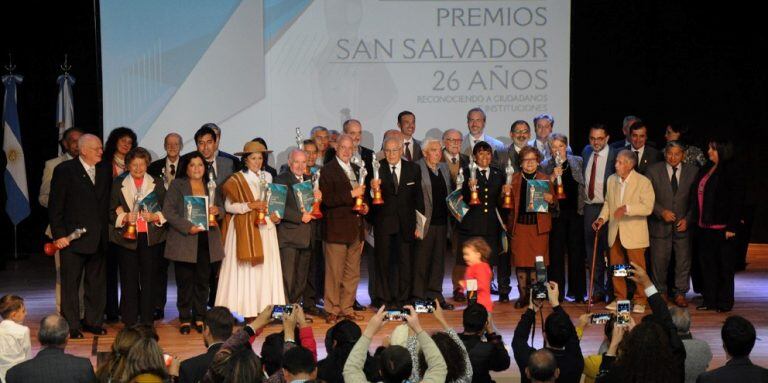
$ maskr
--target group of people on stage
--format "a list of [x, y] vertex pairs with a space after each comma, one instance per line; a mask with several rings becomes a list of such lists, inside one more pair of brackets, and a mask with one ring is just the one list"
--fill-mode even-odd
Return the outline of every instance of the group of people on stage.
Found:
[[[73, 339], [82, 337], [81, 330], [104, 335], [104, 317], [131, 325], [161, 319], [167, 296], [167, 267], [173, 261], [178, 289], [177, 304], [182, 334], [201, 330], [207, 306], [224, 306], [249, 319], [257, 316], [267, 305], [300, 303], [308, 314], [324, 317], [330, 323], [343, 319], [361, 320], [356, 296], [364, 247], [373, 247], [369, 281], [372, 306], [401, 307], [418, 299], [437, 300], [443, 309], [453, 309], [442, 293], [445, 254], [457, 259], [452, 275], [454, 301], [464, 301], [467, 275], [481, 282], [478, 300], [492, 313], [491, 292], [499, 295], [499, 302], [509, 302], [513, 267], [518, 289], [517, 309], [528, 305], [536, 258], [542, 256], [550, 278], [562, 287], [558, 296], [580, 302], [632, 298], [635, 312], [643, 312], [647, 300], [642, 291], [622, 277], [613, 277], [611, 266], [634, 263], [646, 269], [646, 249], [650, 247], [649, 269], [664, 299], [685, 307], [690, 273], [699, 270], [703, 303], [697, 309], [727, 311], [733, 307], [734, 270], [731, 241], [741, 217], [740, 183], [729, 167], [734, 148], [728, 142], [709, 140], [705, 153], [685, 141], [685, 128], [666, 126], [666, 145], [658, 150], [648, 139], [648, 128], [639, 118], [628, 116], [623, 123], [625, 139], [610, 144], [606, 126], [597, 124], [589, 128], [589, 144], [576, 156], [566, 136], [553, 132], [554, 117], [544, 114], [533, 119], [534, 129], [523, 119], [511, 124], [509, 146], [484, 133], [487, 117], [481, 108], [467, 112], [467, 135], [450, 128], [439, 138], [415, 139], [416, 116], [407, 110], [397, 115], [397, 129], [386, 131], [380, 152], [361, 146], [362, 122], [352, 119], [343, 123], [342, 133], [315, 126], [309, 139], [291, 151], [279, 174], [268, 164], [269, 148], [260, 137], [246, 143], [234, 156], [218, 150], [222, 131], [213, 123], [204, 124], [194, 135], [195, 150], [182, 156], [183, 138], [175, 132], [165, 136], [165, 157], [154, 161], [129, 128], [114, 128], [103, 147], [100, 138], [71, 127], [60, 141], [64, 154], [47, 162], [39, 201], [49, 209], [50, 234], [56, 245], [60, 279], [60, 312], [67, 319]], [[187, 197], [208, 197], [209, 229], [190, 221]], [[309, 211], [297, 202], [292, 185], [309, 181], [314, 185], [313, 198], [321, 202], [319, 212]], [[288, 186], [284, 215], [269, 211], [266, 190], [272, 183]], [[458, 216], [446, 199], [458, 189], [466, 210]], [[545, 206], [532, 209], [534, 187], [542, 187], [538, 202]], [[86, 233], [75, 239], [71, 234], [82, 227]], [[122, 293], [118, 301], [118, 274]], [[587, 270], [593, 277], [587, 287]]]

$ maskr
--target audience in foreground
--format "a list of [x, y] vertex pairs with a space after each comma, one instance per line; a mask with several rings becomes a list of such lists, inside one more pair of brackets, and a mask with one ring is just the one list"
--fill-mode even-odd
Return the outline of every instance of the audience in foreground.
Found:
[[69, 325], [63, 317], [55, 314], [44, 317], [41, 321], [38, 338], [42, 348], [35, 357], [11, 368], [6, 375], [6, 383], [46, 383], [55, 381], [65, 383], [91, 382], [96, 381], [92, 365], [88, 359], [72, 356], [64, 352], [69, 334]]
[[749, 356], [755, 343], [756, 337], [756, 332], [754, 326], [747, 320], [740, 316], [735, 315], [727, 318], [721, 330], [722, 341], [728, 362], [723, 366], [714, 370], [701, 374], [696, 381], [699, 383], [722, 382], [768, 382], [768, 369], [752, 364]]
[[226, 307], [217, 306], [209, 310], [205, 316], [203, 328], [203, 336], [204, 344], [207, 349], [206, 353], [197, 356], [186, 360], [181, 363], [179, 377], [181, 383], [195, 383], [200, 381], [205, 374], [215, 355], [220, 349], [223, 343], [232, 335], [235, 319]]
[[691, 319], [689, 309], [673, 306], [669, 308], [672, 320], [676, 327], [678, 334], [682, 340], [686, 352], [685, 365], [685, 383], [695, 383], [699, 375], [706, 371], [713, 357], [708, 343], [700, 339], [694, 339], [690, 331]]
[[10, 368], [22, 362], [31, 358], [31, 349], [30, 332], [29, 328], [23, 325], [24, 320], [26, 316], [26, 309], [22, 298], [15, 295], [5, 295], [0, 300], [0, 317], [2, 317], [2, 322], [0, 322], [0, 382], [4, 381], [6, 373]]
[[472, 383], [488, 383], [492, 382], [489, 371], [503, 371], [509, 368], [511, 359], [506, 349], [501, 335], [495, 327], [491, 316], [482, 304], [476, 303], [469, 305], [463, 312], [463, 323], [464, 331], [459, 336], [468, 352], [473, 374]]

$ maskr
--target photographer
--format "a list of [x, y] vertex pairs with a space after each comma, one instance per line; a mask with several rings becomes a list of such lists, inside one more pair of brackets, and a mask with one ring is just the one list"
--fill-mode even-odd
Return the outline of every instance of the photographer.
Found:
[[470, 305], [463, 311], [463, 322], [464, 332], [459, 335], [468, 353], [472, 368], [473, 376], [472, 383], [488, 383], [493, 382], [488, 371], [504, 371], [510, 367], [510, 356], [506, 349], [501, 335], [495, 328], [492, 318], [483, 305], [476, 303]]
[[596, 383], [615, 382], [684, 382], [686, 352], [666, 304], [645, 271], [639, 264], [631, 263], [633, 267], [628, 278], [644, 290], [653, 313], [643, 318], [642, 322], [635, 327], [632, 320], [629, 325], [618, 325], [614, 326], [610, 345], [602, 360], [599, 374]]
[[[581, 380], [581, 376], [584, 366], [584, 362], [576, 329], [565, 311], [559, 304], [559, 288], [556, 282], [546, 282], [548, 300], [553, 310], [544, 323], [544, 334], [545, 348], [554, 355], [559, 371], [558, 382], [572, 382], [577, 383]], [[535, 314], [540, 311], [544, 301], [537, 299], [531, 294], [528, 308], [523, 314], [515, 330], [512, 343], [513, 353], [521, 373], [521, 382], [526, 383], [531, 381], [523, 372], [527, 369], [530, 356], [536, 349], [526, 343], [535, 321]]]
[[[422, 350], [429, 367], [425, 373], [422, 382], [445, 382], [447, 371], [446, 363], [435, 343], [420, 325], [418, 316], [412, 306], [405, 306], [409, 313], [404, 316], [409, 326], [417, 335]], [[368, 382], [363, 371], [363, 365], [365, 361], [368, 348], [372, 339], [383, 325], [385, 316], [385, 309], [383, 305], [370, 320], [361, 338], [357, 341], [350, 354], [344, 367], [344, 380], [348, 382]], [[399, 346], [390, 346], [382, 352], [380, 368], [383, 382], [388, 383], [403, 382], [410, 377], [412, 369], [412, 361], [406, 348]]]

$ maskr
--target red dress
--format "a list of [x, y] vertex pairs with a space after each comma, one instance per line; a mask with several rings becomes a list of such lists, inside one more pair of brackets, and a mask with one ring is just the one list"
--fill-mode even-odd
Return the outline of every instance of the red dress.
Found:
[[484, 262], [480, 262], [478, 263], [467, 267], [464, 277], [465, 280], [469, 279], [473, 279], [477, 280], [477, 302], [483, 305], [489, 313], [493, 313], [493, 306], [491, 298], [490, 289], [492, 274], [489, 264]]

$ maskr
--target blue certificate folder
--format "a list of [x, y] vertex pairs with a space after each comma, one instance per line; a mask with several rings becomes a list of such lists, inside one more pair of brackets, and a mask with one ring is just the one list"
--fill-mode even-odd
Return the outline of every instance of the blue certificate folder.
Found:
[[460, 222], [466, 214], [470, 207], [460, 198], [462, 194], [460, 188], [459, 190], [455, 190], [449, 194], [446, 198], [447, 205], [449, 209], [455, 218]]
[[276, 212], [279, 218], [283, 218], [284, 216], [285, 207], [287, 195], [287, 186], [280, 184], [269, 183], [268, 185], [270, 192], [268, 200], [268, 213]]
[[151, 192], [143, 198], [140, 202], [140, 206], [142, 206], [144, 210], [151, 213], [155, 213], [161, 210], [158, 200], [157, 194], [155, 192]]
[[298, 183], [292, 185], [292, 186], [296, 200], [297, 206], [303, 206], [306, 212], [311, 212], [314, 201], [314, 190], [313, 185], [311, 181], [306, 181]]
[[184, 196], [184, 202], [185, 216], [193, 225], [201, 227], [209, 231], [208, 220], [208, 196]]
[[549, 204], [544, 199], [544, 193], [549, 193], [549, 181], [545, 180], [527, 180], [525, 197], [526, 207], [526, 212], [548, 213]]

